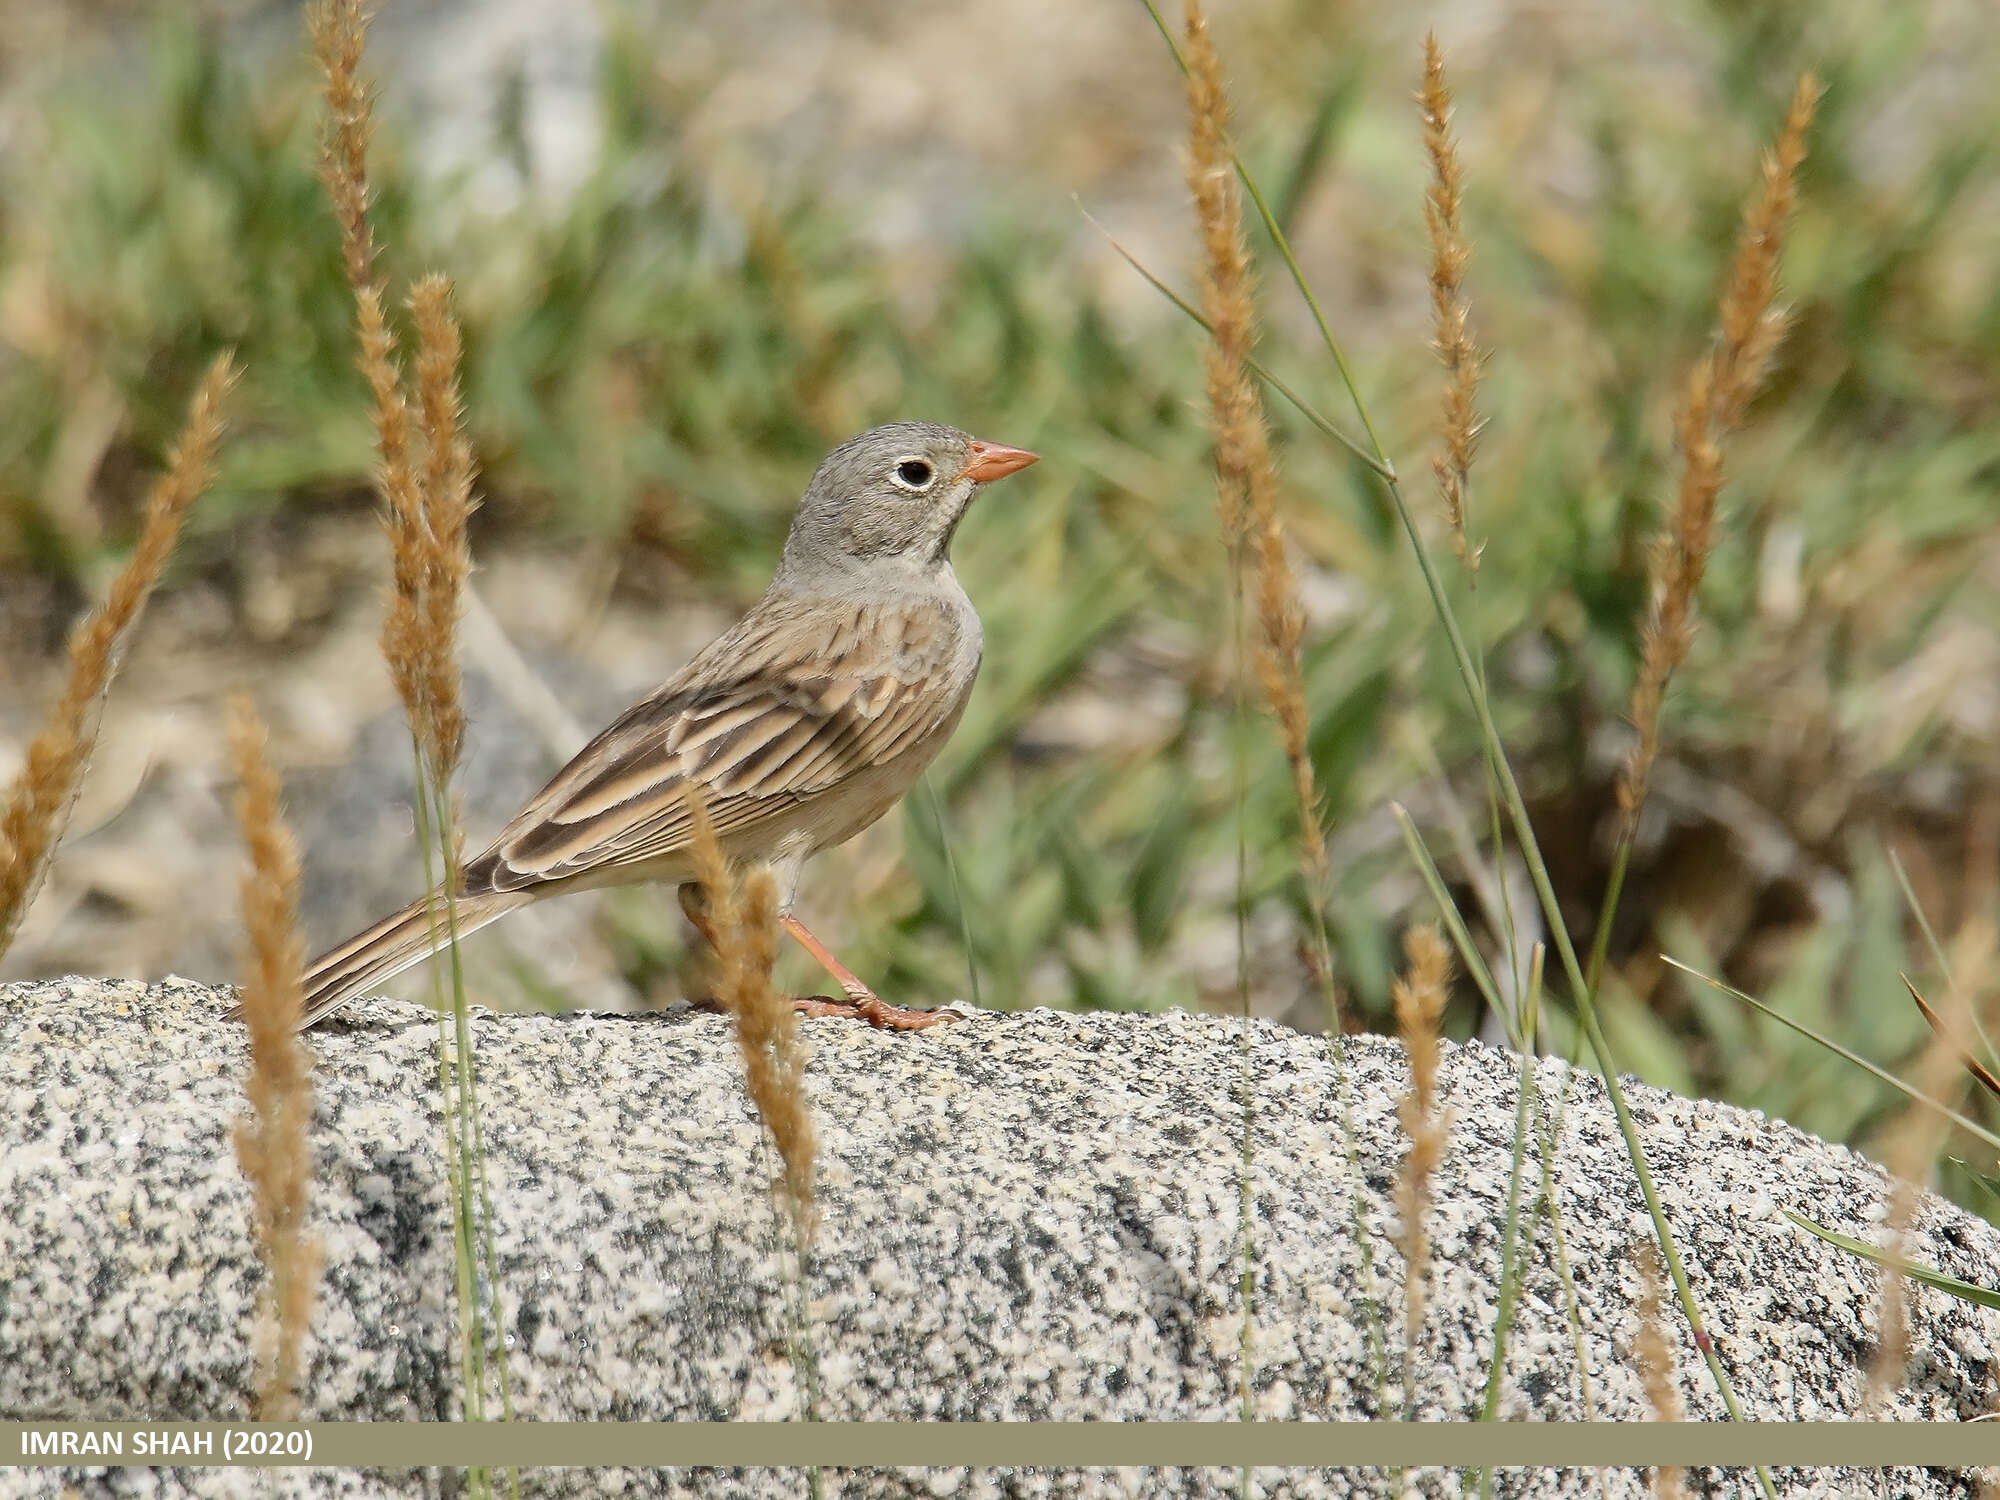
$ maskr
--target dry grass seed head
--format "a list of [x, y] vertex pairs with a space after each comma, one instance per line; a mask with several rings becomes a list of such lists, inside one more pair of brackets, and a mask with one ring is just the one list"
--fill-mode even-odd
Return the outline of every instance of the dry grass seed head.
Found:
[[1469, 308], [1463, 293], [1463, 274], [1471, 254], [1460, 222], [1463, 176], [1450, 126], [1452, 98], [1444, 73], [1443, 55], [1434, 33], [1426, 33], [1424, 83], [1420, 96], [1425, 145], [1433, 174], [1423, 205], [1431, 250], [1430, 276], [1435, 349], [1447, 372], [1441, 407], [1441, 431], [1444, 453], [1432, 461], [1457, 555], [1465, 569], [1476, 572], [1480, 550], [1469, 543], [1465, 528], [1465, 509], [1470, 469], [1482, 424], [1477, 417], [1476, 398], [1483, 360], [1470, 333]]
[[[384, 285], [376, 279], [374, 242], [368, 212], [367, 150], [373, 130], [371, 100], [360, 70], [369, 19], [358, 0], [320, 0], [308, 11], [308, 27], [323, 76], [326, 111], [321, 157], [321, 174], [340, 230], [345, 273], [356, 300], [360, 347], [359, 363], [374, 398], [378, 461], [377, 483], [386, 501], [390, 531], [412, 530], [421, 522], [422, 504], [411, 458], [412, 434], [396, 357], [396, 339], [386, 320]], [[422, 587], [418, 555], [399, 548], [395, 550], [397, 596], [414, 600]], [[384, 654], [407, 656], [416, 627], [407, 620], [385, 631]]]
[[307, 10], [307, 28], [325, 80], [326, 122], [322, 139], [321, 170], [341, 233], [345, 274], [356, 289], [374, 284], [374, 247], [369, 223], [366, 159], [373, 127], [371, 102], [360, 69], [369, 17], [359, 0], [319, 0]]
[[705, 798], [692, 782], [683, 782], [682, 795], [689, 815], [691, 832], [690, 848], [693, 859], [696, 883], [701, 887], [706, 915], [719, 937], [733, 930], [736, 923], [735, 886], [728, 859], [707, 809]]
[[732, 954], [724, 962], [724, 1000], [734, 1020], [749, 1093], [778, 1150], [783, 1167], [783, 1195], [804, 1243], [810, 1241], [815, 1221], [813, 1179], [817, 1137], [804, 1090], [805, 1057], [794, 1008], [772, 983], [778, 944], [777, 882], [769, 867], [759, 867], [746, 882]]
[[1718, 330], [1711, 349], [1692, 369], [1676, 424], [1683, 465], [1671, 522], [1651, 553], [1651, 602], [1641, 641], [1641, 663], [1628, 712], [1637, 734], [1619, 779], [1618, 800], [1628, 820], [1637, 818], [1658, 749], [1661, 713], [1667, 684], [1692, 645], [1695, 600], [1713, 543], [1715, 510], [1723, 475], [1721, 442], [1736, 428], [1764, 376], [1784, 328], [1783, 316], [1774, 306], [1785, 231], [1796, 200], [1796, 180], [1820, 87], [1809, 73], [1801, 78], [1775, 148], [1765, 157], [1759, 192], [1747, 210], [1718, 313]]
[[1637, 817], [1657, 754], [1666, 685], [1691, 648], [1693, 636], [1693, 607], [1711, 547], [1715, 504], [1721, 481], [1720, 451], [1706, 419], [1712, 370], [1705, 360], [1694, 368], [1676, 425], [1682, 456], [1682, 472], [1673, 526], [1654, 540], [1649, 553], [1653, 603], [1641, 630], [1641, 666], [1628, 712], [1637, 734], [1618, 785], [1619, 804], [1628, 817]]
[[458, 383], [460, 337], [449, 307], [449, 284], [439, 277], [425, 278], [410, 298], [418, 336], [416, 414], [405, 394], [395, 335], [387, 321], [385, 284], [375, 274], [376, 249], [368, 214], [367, 150], [372, 131], [372, 106], [361, 69], [368, 19], [358, 0], [320, 0], [307, 19], [324, 80], [326, 114], [320, 169], [341, 233], [344, 269], [356, 300], [361, 368], [373, 398], [379, 488], [392, 558], [392, 592], [385, 610], [381, 648], [426, 763], [427, 774], [447, 785], [462, 743], [463, 721], [453, 644], [463, 581], [470, 568], [463, 523], [470, 506], [471, 457], [462, 435]]
[[1772, 317], [1784, 237], [1797, 200], [1797, 175], [1806, 155], [1806, 139], [1822, 89], [1810, 71], [1800, 77], [1775, 146], [1763, 157], [1761, 190], [1747, 211], [1735, 252], [1728, 289], [1721, 306], [1715, 389], [1716, 426], [1725, 431], [1733, 428], [1762, 381], [1783, 326], [1783, 319]]
[[1203, 253], [1200, 278], [1203, 308], [1212, 332], [1204, 357], [1206, 395], [1215, 442], [1219, 515], [1233, 579], [1239, 578], [1246, 535], [1254, 556], [1260, 641], [1256, 664], [1260, 687], [1278, 725], [1300, 809], [1300, 864], [1311, 889], [1324, 885], [1328, 868], [1314, 774], [1308, 752], [1309, 718], [1300, 663], [1304, 618], [1277, 503], [1276, 477], [1262, 402], [1248, 365], [1255, 343], [1254, 282], [1242, 226], [1241, 198], [1228, 139], [1228, 106], [1219, 57], [1198, 0], [1187, 0], [1186, 51], [1190, 121], [1188, 180]]
[[749, 1093], [778, 1150], [783, 1167], [782, 1195], [805, 1244], [814, 1227], [813, 1166], [816, 1154], [816, 1137], [803, 1087], [804, 1056], [793, 1006], [772, 984], [779, 934], [776, 881], [768, 867], [759, 867], [739, 894], [731, 867], [700, 793], [690, 785], [684, 791], [690, 815], [696, 879], [702, 889], [705, 915], [715, 939], [716, 995], [734, 1022]]
[[[1664, 1278], [1658, 1248], [1651, 1239], [1641, 1239], [1633, 1249], [1639, 1277], [1638, 1326], [1632, 1350], [1655, 1421], [1678, 1422], [1685, 1420], [1685, 1411], [1677, 1381], [1673, 1339], [1669, 1336], [1663, 1299]], [[1664, 1500], [1679, 1500], [1685, 1493], [1681, 1468], [1663, 1467], [1654, 1470], [1652, 1490]]]
[[1188, 178], [1202, 250], [1201, 301], [1212, 335], [1205, 352], [1206, 392], [1217, 450], [1218, 503], [1225, 539], [1233, 550], [1242, 542], [1247, 518], [1250, 474], [1270, 465], [1262, 410], [1246, 369], [1255, 341], [1253, 277], [1242, 227], [1240, 196], [1228, 138], [1228, 109], [1219, 56], [1197, 0], [1187, 0], [1185, 53], [1190, 117]]
[[464, 430], [460, 389], [461, 333], [451, 309], [451, 283], [437, 273], [421, 279], [409, 300], [417, 335], [417, 404], [426, 451], [422, 482], [423, 526], [420, 534], [422, 591], [418, 604], [416, 645], [426, 714], [424, 747], [439, 780], [448, 779], [457, 764], [463, 740], [463, 717], [455, 641], [470, 564], [468, 525], [472, 506], [473, 458]]
[[1410, 1143], [1399, 1172], [1395, 1193], [1400, 1223], [1396, 1242], [1406, 1264], [1406, 1347], [1413, 1348], [1422, 1329], [1429, 1245], [1425, 1223], [1431, 1180], [1440, 1161], [1449, 1125], [1448, 1114], [1437, 1109], [1437, 1073], [1441, 1050], [1440, 1024], [1448, 993], [1450, 962], [1448, 950], [1434, 924], [1414, 925], [1405, 935], [1406, 969], [1391, 987], [1400, 1034], [1408, 1055], [1411, 1085], [1398, 1107], [1398, 1115]]
[[300, 857], [282, 818], [278, 780], [267, 759], [265, 728], [247, 699], [239, 695], [231, 703], [230, 744], [239, 786], [237, 808], [251, 862], [240, 887], [247, 944], [242, 1010], [249, 1040], [248, 1113], [237, 1120], [234, 1147], [252, 1189], [255, 1229], [269, 1276], [260, 1308], [258, 1419], [296, 1420], [304, 1341], [310, 1320], [319, 1260], [318, 1247], [305, 1231], [311, 1171], [309, 1137], [313, 1108], [310, 1054], [297, 1035], [302, 1003], [303, 944], [296, 921]]
[[131, 633], [176, 544], [187, 513], [213, 481], [217, 451], [225, 424], [223, 406], [240, 373], [226, 352], [213, 362], [198, 388], [164, 472], [147, 493], [138, 543], [113, 582], [103, 603], [74, 631], [69, 644], [69, 670], [63, 693], [44, 727], [30, 744], [25, 762], [0, 809], [0, 954], [7, 949], [38, 887], [67, 821], [94, 743], [101, 706]]
[[1260, 509], [1256, 529], [1259, 615], [1262, 639], [1257, 659], [1260, 686], [1278, 725], [1280, 741], [1292, 776], [1294, 795], [1299, 811], [1300, 864], [1310, 893], [1322, 892], [1330, 876], [1314, 771], [1309, 751], [1310, 722], [1302, 675], [1300, 648], [1303, 631], [1303, 613], [1285, 550], [1284, 533], [1273, 509]]

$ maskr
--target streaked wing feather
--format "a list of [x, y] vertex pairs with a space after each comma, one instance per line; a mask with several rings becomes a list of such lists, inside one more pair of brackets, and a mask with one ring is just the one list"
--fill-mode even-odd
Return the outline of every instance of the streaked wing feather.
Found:
[[[691, 832], [684, 790], [690, 780], [703, 792], [710, 818], [724, 837], [837, 787], [851, 776], [910, 749], [954, 705], [940, 701], [935, 676], [952, 633], [926, 620], [920, 633], [876, 610], [857, 611], [816, 633], [768, 626], [754, 614], [702, 653], [660, 691], [623, 715], [594, 740], [516, 817], [467, 873], [468, 885], [508, 891], [669, 856], [686, 846]], [[825, 653], [830, 641], [843, 649], [840, 659]], [[915, 634], [922, 650], [904, 649]]]

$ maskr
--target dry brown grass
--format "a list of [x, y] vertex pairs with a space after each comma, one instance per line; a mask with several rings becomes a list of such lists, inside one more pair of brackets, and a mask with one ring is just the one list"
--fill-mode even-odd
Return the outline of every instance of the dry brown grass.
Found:
[[1450, 127], [1452, 98], [1444, 73], [1443, 55], [1434, 33], [1426, 33], [1424, 84], [1419, 96], [1432, 178], [1423, 206], [1431, 249], [1429, 279], [1433, 306], [1434, 347], [1447, 372], [1441, 405], [1442, 454], [1433, 459], [1433, 470], [1445, 508], [1455, 552], [1469, 574], [1477, 571], [1480, 549], [1469, 542], [1466, 530], [1466, 507], [1471, 466], [1482, 422], [1477, 417], [1476, 398], [1483, 362], [1472, 335], [1462, 279], [1471, 253], [1461, 226], [1462, 169]]
[[46, 872], [48, 862], [63, 833], [94, 744], [102, 703], [134, 628], [176, 544], [187, 513], [213, 480], [216, 453], [225, 424], [223, 406], [240, 373], [226, 352], [214, 361], [198, 388], [164, 472], [146, 498], [139, 540], [102, 603], [70, 637], [67, 683], [47, 723], [31, 743], [24, 764], [0, 810], [0, 954], [6, 951]]
[[[399, 593], [386, 627], [408, 640], [407, 653], [389, 657], [406, 703], [421, 704], [421, 713], [411, 711], [426, 758], [440, 785], [456, 767], [462, 746], [464, 724], [455, 643], [470, 566], [468, 522], [472, 507], [473, 457], [463, 430], [459, 377], [462, 340], [451, 306], [451, 284], [437, 273], [419, 280], [409, 300], [418, 339], [416, 394], [425, 449], [421, 526], [394, 525], [391, 535], [399, 554], [398, 575], [413, 566], [421, 572], [422, 586], [415, 599]], [[414, 565], [400, 558], [405, 551], [415, 555]]]
[[1411, 1078], [1410, 1087], [1397, 1112], [1410, 1143], [1400, 1168], [1394, 1193], [1400, 1222], [1395, 1239], [1406, 1268], [1406, 1359], [1419, 1340], [1425, 1316], [1429, 1249], [1426, 1221], [1432, 1178], [1441, 1159], [1450, 1123], [1449, 1113], [1437, 1105], [1437, 1073], [1440, 1056], [1440, 1024], [1449, 989], [1451, 957], [1435, 925], [1423, 924], [1411, 927], [1404, 938], [1407, 968], [1391, 987], [1399, 1033], [1407, 1051]]
[[1240, 584], [1246, 541], [1254, 559], [1260, 640], [1256, 666], [1263, 695], [1277, 722], [1300, 814], [1300, 868], [1317, 900], [1329, 873], [1314, 773], [1308, 751], [1309, 720], [1300, 662], [1304, 615], [1287, 553], [1285, 530], [1277, 507], [1277, 484], [1260, 392], [1248, 366], [1255, 344], [1254, 283], [1243, 232], [1240, 194], [1228, 139], [1228, 107], [1219, 58], [1198, 0], [1187, 0], [1185, 49], [1191, 126], [1188, 177], [1203, 253], [1200, 279], [1203, 309], [1212, 333], [1205, 354], [1205, 384], [1216, 457], [1219, 517], [1230, 554], [1232, 584]]
[[[1640, 1286], [1637, 1308], [1638, 1326], [1632, 1350], [1654, 1419], [1663, 1422], [1685, 1421], [1685, 1410], [1677, 1381], [1673, 1341], [1668, 1332], [1663, 1297], [1664, 1276], [1658, 1249], [1651, 1239], [1641, 1239], [1634, 1248]], [[1663, 1500], [1681, 1500], [1686, 1494], [1682, 1469], [1675, 1467], [1656, 1467], [1652, 1477], [1652, 1491]]]
[[1711, 350], [1692, 370], [1676, 424], [1682, 467], [1673, 518], [1651, 553], [1652, 603], [1643, 629], [1641, 662], [1628, 713], [1638, 734], [1620, 777], [1617, 796], [1628, 820], [1636, 820], [1658, 750], [1661, 713], [1667, 683], [1692, 646], [1694, 605], [1712, 547], [1716, 504], [1722, 480], [1722, 443], [1740, 424], [1747, 405], [1761, 385], [1786, 323], [1774, 304], [1785, 232], [1796, 199], [1797, 179], [1820, 89], [1810, 72], [1801, 78], [1775, 147], [1764, 159], [1761, 188], [1747, 211], [1720, 306], [1718, 330]]
[[[1972, 1017], [1991, 995], [1996, 975], [1996, 933], [1989, 919], [1978, 916], [1966, 922], [1955, 936], [1949, 953], [1952, 981], [1945, 999], [1935, 1009], [1936, 1029], [1920, 1057], [1913, 1082], [1918, 1092], [1935, 1101], [1956, 1102], [1967, 1084], [1962, 1062], [1972, 1054]], [[1886, 1252], [1899, 1260], [1906, 1254], [1908, 1237], [1926, 1180], [1931, 1176], [1949, 1125], [1933, 1111], [1912, 1102], [1889, 1132], [1884, 1153], [1893, 1184], [1885, 1220]], [[1870, 1365], [1866, 1412], [1879, 1413], [1894, 1390], [1903, 1384], [1909, 1357], [1906, 1278], [1887, 1266], [1882, 1270], [1876, 1351]]]
[[372, 110], [367, 88], [360, 73], [369, 16], [358, 0], [314, 0], [306, 15], [308, 33], [325, 79], [324, 97], [327, 108], [321, 167], [341, 233], [344, 265], [348, 281], [355, 287], [374, 286], [374, 245], [368, 215], [367, 151], [372, 133]]
[[373, 398], [378, 463], [376, 473], [393, 560], [393, 586], [382, 633], [381, 647], [434, 787], [446, 787], [460, 755], [464, 725], [454, 639], [470, 564], [466, 524], [472, 505], [473, 459], [463, 431], [459, 376], [462, 339], [451, 309], [451, 284], [435, 273], [418, 282], [408, 301], [418, 341], [414, 395], [406, 393], [395, 334], [386, 321], [387, 285], [375, 268], [376, 248], [368, 213], [367, 149], [373, 126], [369, 90], [360, 73], [368, 19], [358, 0], [323, 0], [309, 11], [308, 26], [324, 78], [327, 115], [320, 168], [341, 233], [344, 267], [356, 300], [362, 368]]
[[[468, 520], [472, 505], [473, 455], [464, 433], [459, 370], [463, 347], [447, 278], [434, 274], [419, 280], [407, 300], [416, 341], [414, 375], [406, 388], [395, 335], [386, 320], [387, 278], [377, 272], [366, 163], [373, 115], [362, 67], [368, 19], [358, 0], [316, 0], [307, 23], [325, 82], [321, 173], [341, 234], [344, 270], [356, 302], [361, 368], [372, 395], [377, 457], [376, 479], [392, 561], [392, 584], [379, 645], [404, 708], [416, 751], [418, 823], [431, 919], [431, 949], [451, 948], [449, 1009], [440, 1004], [439, 1077], [447, 1101], [448, 1169], [458, 1210], [454, 1220], [462, 1379], [468, 1415], [483, 1420], [489, 1332], [495, 1339], [503, 1321], [463, 978], [456, 960], [457, 922], [454, 900], [462, 875], [459, 822], [451, 785], [465, 733], [455, 640], [470, 567]], [[492, 1353], [502, 1411], [512, 1417], [504, 1347]], [[483, 1260], [490, 1299], [480, 1307], [475, 1260]]]
[[[385, 319], [386, 286], [375, 273], [375, 247], [368, 211], [367, 147], [373, 130], [369, 92], [360, 75], [368, 18], [358, 0], [321, 0], [308, 11], [308, 28], [325, 80], [326, 118], [320, 168], [341, 234], [344, 270], [356, 298], [361, 348], [359, 364], [374, 397], [378, 461], [377, 481], [387, 506], [389, 525], [416, 527], [421, 523], [422, 506], [413, 456], [413, 430], [396, 359], [396, 340]], [[415, 595], [421, 585], [421, 574], [398, 572], [397, 594]]]
[[1235, 550], [1245, 539], [1250, 487], [1256, 475], [1271, 471], [1267, 434], [1259, 396], [1246, 371], [1256, 338], [1253, 303], [1254, 281], [1242, 227], [1240, 197], [1228, 139], [1228, 106], [1217, 52], [1197, 0], [1187, 0], [1185, 53], [1190, 117], [1190, 139], [1187, 174], [1202, 250], [1200, 285], [1202, 308], [1212, 334], [1204, 354], [1206, 393], [1216, 448], [1219, 513], [1226, 542]]
[[780, 1193], [799, 1233], [802, 1248], [810, 1242], [815, 1223], [814, 1169], [817, 1141], [803, 1082], [805, 1061], [794, 1006], [771, 982], [780, 940], [776, 881], [768, 866], [758, 866], [740, 888], [701, 798], [690, 787], [687, 794], [693, 829], [693, 849], [716, 966], [715, 996], [733, 1020], [744, 1067], [747, 1090], [779, 1153], [783, 1168]]
[[296, 918], [300, 868], [297, 846], [282, 819], [278, 779], [266, 756], [266, 730], [248, 699], [239, 695], [231, 702], [230, 745], [239, 788], [237, 807], [251, 861], [240, 886], [247, 947], [241, 1006], [249, 1040], [248, 1111], [236, 1124], [235, 1149], [253, 1194], [254, 1227], [269, 1277], [262, 1294], [256, 1339], [259, 1371], [256, 1417], [267, 1422], [297, 1420], [304, 1340], [310, 1323], [320, 1260], [319, 1246], [305, 1231], [312, 1160], [308, 1141], [314, 1106], [310, 1053], [298, 1038], [304, 949]]

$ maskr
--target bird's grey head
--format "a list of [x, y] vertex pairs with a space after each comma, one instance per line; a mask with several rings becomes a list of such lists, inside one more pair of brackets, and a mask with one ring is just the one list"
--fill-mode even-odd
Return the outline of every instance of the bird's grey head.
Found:
[[875, 428], [836, 447], [820, 465], [803, 497], [785, 547], [779, 580], [808, 584], [816, 573], [895, 565], [926, 572], [944, 566], [957, 525], [979, 487], [1037, 461], [1034, 453], [976, 439], [952, 427], [922, 422], [899, 422]]

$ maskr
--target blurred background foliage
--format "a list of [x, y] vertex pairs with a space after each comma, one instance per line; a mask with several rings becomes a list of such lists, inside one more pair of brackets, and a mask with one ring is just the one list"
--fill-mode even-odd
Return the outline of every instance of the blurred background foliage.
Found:
[[[1741, 204], [1800, 68], [1827, 81], [1784, 281], [1794, 327], [1730, 464], [1699, 642], [1671, 697], [1665, 755], [1613, 944], [1608, 1029], [1630, 1069], [1865, 1144], [1894, 1100], [1833, 1057], [1665, 969], [1661, 950], [1720, 974], [1894, 1067], [1925, 1035], [1895, 976], [1933, 974], [1890, 863], [1892, 855], [1940, 931], [1996, 904], [2000, 824], [2000, 43], [1975, 2], [1692, 0], [1581, 21], [1527, 4], [1403, 9], [1269, 0], [1217, 9], [1244, 150], [1295, 237], [1398, 465], [1423, 495], [1439, 379], [1427, 346], [1416, 42], [1435, 23], [1459, 91], [1476, 332], [1491, 352], [1469, 527], [1486, 545], [1468, 607], [1573, 928], [1586, 940], [1603, 884], [1648, 544], [1673, 485], [1670, 406], [1706, 335]], [[1054, 155], [995, 82], [992, 160], [902, 181], [894, 140], [826, 172], [795, 148], [781, 171], [712, 123], [737, 53], [688, 53], [715, 8], [605, 3], [585, 100], [595, 146], [565, 182], [542, 181], [522, 69], [500, 69], [470, 146], [439, 168], [378, 34], [385, 117], [372, 162], [388, 268], [403, 281], [435, 264], [456, 277], [467, 329], [469, 414], [482, 472], [478, 543], [600, 555], [632, 608], [740, 607], [763, 585], [804, 477], [830, 444], [875, 421], [922, 414], [1042, 451], [1042, 466], [989, 497], [961, 531], [957, 564], [988, 625], [986, 671], [968, 718], [889, 845], [843, 865], [847, 959], [897, 999], [979, 992], [986, 1004], [1143, 1008], [1223, 1002], [1233, 990], [1236, 858], [1230, 673], [1195, 331], [1126, 270], [1068, 202], [1077, 190], [1172, 283], [1187, 284], [1173, 65], [1136, 4], [1049, 8], [1018, 0], [1023, 68], [1117, 65]], [[245, 528], [351, 523], [368, 515], [369, 426], [332, 227], [315, 174], [316, 99], [291, 9], [124, 7], [64, 25], [62, 47], [7, 51], [0, 187], [0, 574], [10, 659], [43, 659], [132, 529], [135, 501], [207, 359], [233, 343], [248, 372], [219, 490], [200, 510], [174, 577], [246, 589]], [[1274, 400], [1288, 509], [1306, 589], [1312, 741], [1338, 873], [1330, 918], [1349, 1025], [1383, 1026], [1401, 927], [1429, 912], [1387, 808], [1408, 803], [1488, 946], [1504, 913], [1535, 937], [1518, 862], [1492, 859], [1475, 741], [1415, 570], [1369, 475]], [[1275, 743], [1257, 736], [1244, 815], [1257, 1004], [1304, 1027], [1325, 1024], [1300, 955], [1291, 798]], [[1341, 388], [1273, 259], [1265, 271], [1266, 359], [1322, 410], [1345, 419]], [[935, 51], [899, 56], [908, 7], [874, 2], [814, 23], [873, 37], [883, 86], [958, 89]], [[608, 907], [613, 943], [636, 994], [682, 952], [665, 905]], [[917, 205], [917, 230], [886, 233], [870, 175]], [[1047, 51], [1080, 12], [1094, 13], [1073, 62]], [[1483, 1025], [1469, 990], [1450, 1017], [1461, 1037]], [[305, 617], [269, 645], [296, 654], [314, 626]]]

